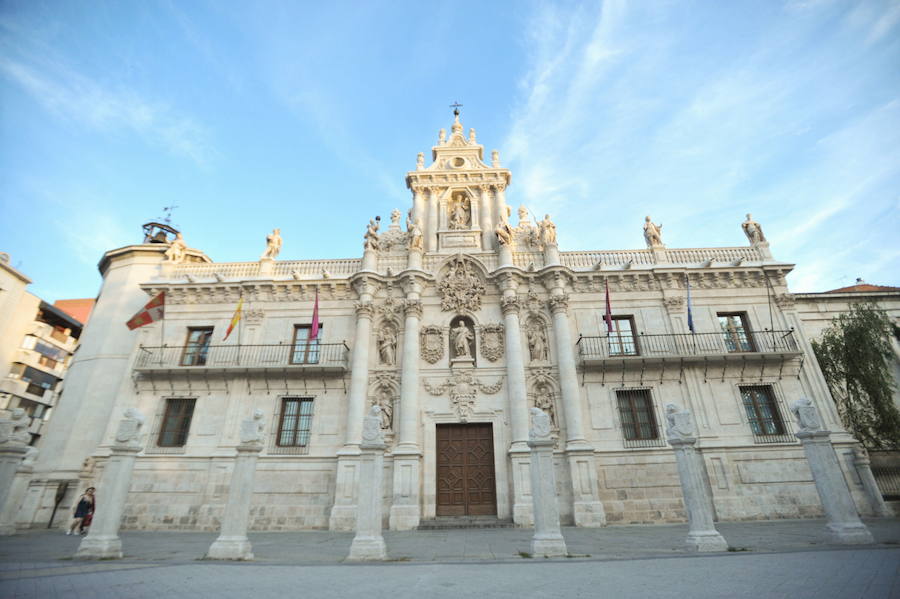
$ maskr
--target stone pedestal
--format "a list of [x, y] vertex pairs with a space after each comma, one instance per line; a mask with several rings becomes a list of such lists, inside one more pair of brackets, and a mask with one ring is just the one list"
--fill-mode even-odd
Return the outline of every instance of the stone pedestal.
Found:
[[885, 502], [872, 472], [871, 467], [871, 462], [865, 449], [859, 447], [854, 450], [854, 459], [853, 463], [875, 516], [880, 517], [890, 517], [892, 514]]
[[560, 258], [558, 246], [554, 243], [555, 244], [548, 244], [544, 246], [544, 258], [545, 266], [553, 266], [560, 265]]
[[422, 270], [422, 251], [418, 249], [410, 249], [408, 255], [407, 268], [410, 270]]
[[253, 560], [252, 546], [247, 536], [249, 517], [257, 460], [262, 448], [259, 444], [238, 445], [226, 506], [219, 537], [213, 542], [205, 556], [210, 559], [241, 560]]
[[530, 468], [534, 523], [534, 535], [532, 541], [532, 556], [537, 557], [565, 557], [568, 553], [565, 541], [561, 534], [553, 452], [554, 441], [550, 437], [549, 417], [539, 409], [532, 408], [535, 420], [531, 437], [527, 443], [531, 450]]
[[329, 530], [336, 531], [352, 531], [356, 529], [357, 505], [357, 490], [359, 486], [360, 452], [358, 448], [340, 450], [337, 455], [336, 480], [334, 502], [329, 519]]
[[16, 474], [28, 449], [26, 444], [11, 439], [0, 446], [0, 506], [5, 506], [11, 491]]
[[819, 430], [795, 433], [803, 446], [827, 520], [826, 530], [829, 538], [832, 542], [844, 544], [869, 544], [875, 542], [870, 532], [860, 519], [830, 439], [830, 431]]
[[382, 530], [383, 478], [384, 443], [363, 443], [361, 447], [357, 518], [356, 523], [356, 535], [352, 542], [348, 559], [353, 561], [376, 560], [384, 560], [387, 556]]
[[364, 250], [362, 262], [362, 271], [377, 271], [378, 260], [377, 251], [373, 249], [366, 248]]
[[98, 509], [95, 514], [87, 536], [83, 538], [74, 557], [85, 559], [118, 559], [123, 557], [121, 541], [118, 535], [132, 476], [136, 454], [140, 451], [139, 447], [131, 445], [118, 445], [112, 447], [112, 452], [105, 466], [101, 481], [97, 490]]
[[498, 266], [500, 267], [509, 266], [513, 266], [513, 261], [512, 250], [508, 245], [500, 244], [498, 253], [499, 257], [499, 261]]
[[264, 277], [268, 277], [272, 276], [274, 269], [274, 260], [271, 258], [261, 258], [259, 262], [259, 276]]
[[27, 492], [31, 476], [34, 469], [31, 465], [22, 465], [17, 470], [16, 475], [10, 487], [3, 507], [0, 511], [0, 536], [7, 536], [15, 534], [16, 530], [15, 522], [21, 505]]

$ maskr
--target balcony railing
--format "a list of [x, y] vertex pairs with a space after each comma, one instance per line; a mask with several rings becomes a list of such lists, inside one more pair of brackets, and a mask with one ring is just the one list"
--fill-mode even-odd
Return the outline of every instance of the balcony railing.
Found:
[[139, 346], [134, 368], [138, 370], [234, 370], [282, 369], [287, 370], [346, 371], [349, 348], [345, 343], [328, 344], [298, 345], [283, 344], [275, 345], [209, 345], [204, 347], [195, 345], [181, 346]]
[[665, 358], [773, 354], [794, 354], [800, 351], [792, 330], [772, 331], [767, 330], [754, 332], [733, 332], [698, 333], [692, 334], [618, 335], [581, 337], [577, 343], [582, 361], [611, 360], [633, 358]]

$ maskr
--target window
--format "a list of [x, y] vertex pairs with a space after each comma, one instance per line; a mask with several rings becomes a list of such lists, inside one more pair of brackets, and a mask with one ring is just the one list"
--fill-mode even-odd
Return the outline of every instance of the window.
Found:
[[58, 379], [51, 375], [31, 367], [22, 365], [18, 365], [11, 370], [10, 376], [19, 378], [29, 384], [25, 392], [42, 397], [47, 390], [53, 390], [56, 386]]
[[192, 398], [167, 398], [157, 443], [158, 447], [183, 447], [186, 443], [196, 400]]
[[613, 330], [608, 334], [609, 352], [609, 356], [617, 356], [638, 355], [638, 349], [634, 333], [635, 330], [633, 317], [629, 316], [620, 316], [616, 317], [612, 317], [612, 326]]
[[771, 386], [765, 385], [757, 386], [744, 386], [740, 388], [742, 400], [752, 432], [756, 436], [785, 435], [785, 428], [774, 397]]
[[322, 325], [320, 324], [318, 337], [310, 341], [309, 337], [311, 329], [310, 325], [295, 325], [294, 334], [293, 348], [290, 361], [291, 364], [317, 364], [319, 360], [319, 346], [322, 329]]
[[652, 441], [659, 440], [659, 436], [649, 389], [639, 389], [635, 390], [616, 390], [618, 408], [623, 428], [624, 436], [626, 441]]
[[313, 409], [313, 398], [286, 397], [282, 398], [281, 413], [276, 443], [277, 447], [303, 447], [308, 446]]
[[49, 368], [56, 368], [59, 363], [64, 363], [68, 353], [39, 340], [35, 337], [29, 335], [24, 338], [22, 347], [26, 349], [30, 349], [40, 354], [38, 363]]
[[724, 338], [725, 345], [728, 352], [732, 353], [741, 352], [751, 352], [755, 351], [753, 345], [746, 313], [743, 312], [739, 313], [717, 313], [719, 322]]
[[213, 327], [190, 327], [188, 331], [187, 339], [181, 363], [182, 366], [201, 366], [206, 364], [209, 347], [213, 332]]

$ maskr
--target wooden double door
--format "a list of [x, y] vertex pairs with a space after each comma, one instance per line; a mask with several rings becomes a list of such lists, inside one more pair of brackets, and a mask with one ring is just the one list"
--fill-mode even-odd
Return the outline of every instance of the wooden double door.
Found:
[[437, 469], [437, 516], [464, 516], [493, 515], [497, 514], [492, 424], [438, 424], [436, 432]]

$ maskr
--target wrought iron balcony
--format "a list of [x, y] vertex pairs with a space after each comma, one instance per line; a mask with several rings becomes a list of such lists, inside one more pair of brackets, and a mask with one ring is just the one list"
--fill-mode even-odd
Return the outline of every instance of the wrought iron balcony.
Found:
[[684, 362], [718, 360], [764, 360], [773, 355], [787, 358], [802, 355], [792, 330], [738, 331], [687, 334], [619, 335], [580, 337], [577, 343], [582, 364], [586, 366], [607, 364], [611, 362], [626, 364], [630, 362], [641, 364], [676, 359]]
[[308, 344], [248, 345], [235, 344], [219, 345], [154, 346], [139, 346], [134, 368], [137, 372], [212, 372], [276, 371], [317, 374], [343, 374], [347, 369], [348, 346], [344, 343]]

